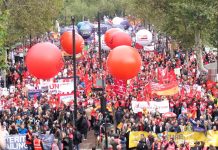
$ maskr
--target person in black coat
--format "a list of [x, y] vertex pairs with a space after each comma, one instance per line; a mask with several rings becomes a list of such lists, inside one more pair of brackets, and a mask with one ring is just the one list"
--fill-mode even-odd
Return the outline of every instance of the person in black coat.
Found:
[[162, 133], [166, 131], [164, 123], [161, 123], [160, 126], [157, 127], [157, 134]]
[[142, 133], [141, 138], [141, 139], [137, 145], [136, 149], [139, 150], [148, 150], [148, 147], [146, 143], [146, 139]]
[[116, 123], [118, 124], [122, 121], [124, 114], [124, 113], [121, 108], [122, 107], [119, 107], [115, 114]]
[[101, 122], [98, 120], [96, 120], [93, 125], [94, 134], [97, 136], [100, 134], [100, 128]]
[[84, 140], [88, 139], [87, 138], [88, 126], [88, 122], [86, 118], [85, 119], [85, 114], [83, 114], [77, 122], [77, 128], [80, 133], [84, 135]]
[[175, 125], [170, 128], [170, 132], [177, 132], [177, 133], [181, 132], [181, 129], [177, 123]]
[[82, 136], [80, 132], [76, 129], [75, 130], [73, 133], [73, 143], [75, 146], [76, 150], [79, 150], [79, 145], [82, 141]]

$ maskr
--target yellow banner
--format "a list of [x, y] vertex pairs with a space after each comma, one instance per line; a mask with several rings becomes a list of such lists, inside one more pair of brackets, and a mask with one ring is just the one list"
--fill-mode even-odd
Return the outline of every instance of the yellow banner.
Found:
[[[203, 132], [182, 132], [178, 133], [172, 132], [165, 133], [167, 139], [174, 138], [174, 139], [178, 146], [183, 143], [186, 142], [187, 142], [191, 145], [189, 146], [194, 146], [194, 143], [197, 141], [201, 142], [205, 142], [206, 147], [207, 146], [211, 145], [216, 146], [218, 146], [218, 131], [212, 131], [212, 130], [205, 133]], [[134, 132], [130, 132], [129, 139], [129, 148], [133, 148], [136, 147], [140, 139], [142, 134], [146, 137], [148, 136], [148, 134], [147, 132], [139, 131], [132, 131]], [[157, 134], [159, 135], [154, 134], [153, 133], [154, 137], [158, 137], [158, 139], [161, 139], [162, 135], [163, 134]]]
[[178, 93], [179, 91], [178, 85], [177, 87], [174, 87], [170, 89], [159, 91], [152, 92], [158, 94], [156, 95], [169, 96], [174, 95]]

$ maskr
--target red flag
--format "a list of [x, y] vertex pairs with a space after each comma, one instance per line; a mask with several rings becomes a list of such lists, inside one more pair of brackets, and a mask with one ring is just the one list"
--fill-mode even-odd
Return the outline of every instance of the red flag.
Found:
[[176, 75], [173, 69], [172, 68], [169, 72], [168, 74], [167, 72], [167, 77], [168, 81], [176, 81]]
[[168, 78], [167, 77], [167, 72], [168, 68], [166, 67], [165, 69], [161, 68], [158, 68], [157, 75], [157, 76], [159, 83], [163, 83], [164, 79]]
[[121, 95], [125, 93], [126, 93], [126, 91], [127, 81], [114, 79], [114, 92], [117, 94], [121, 94]]

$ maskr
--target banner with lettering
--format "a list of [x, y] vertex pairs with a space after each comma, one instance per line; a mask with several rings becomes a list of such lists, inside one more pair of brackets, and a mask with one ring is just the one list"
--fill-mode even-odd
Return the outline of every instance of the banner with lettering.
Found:
[[[172, 132], [164, 133], [164, 136], [165, 134], [168, 141], [170, 138], [174, 138], [175, 141], [178, 146], [183, 143], [186, 142], [187, 142], [191, 145], [189, 146], [194, 146], [194, 143], [197, 141], [201, 142], [205, 142], [206, 147], [207, 146], [212, 145], [218, 147], [218, 131], [213, 131], [211, 130], [205, 133], [201, 132], [179, 132], [181, 133]], [[142, 133], [146, 138], [148, 136], [148, 132], [138, 131], [132, 131], [134, 132], [130, 132], [129, 137], [129, 148], [133, 148], [137, 147], [138, 142], [140, 141]], [[159, 140], [162, 136], [162, 134], [156, 135], [157, 134], [153, 134], [153, 136], [158, 138]]]
[[48, 92], [52, 94], [57, 94], [68, 93], [72, 93], [74, 89], [74, 83], [72, 82], [62, 82], [60, 83], [53, 83], [48, 86]]
[[6, 150], [27, 150], [26, 144], [25, 143], [26, 139], [26, 135], [11, 135], [7, 137], [6, 140]]
[[150, 112], [155, 112], [156, 108], [160, 113], [164, 113], [169, 112], [169, 101], [167, 100], [163, 100], [165, 101], [156, 102], [158, 101], [148, 101], [150, 102], [142, 101], [133, 101], [131, 102], [133, 111], [134, 113], [143, 112], [144, 109], [148, 110]]
[[[26, 139], [26, 135], [9, 135], [11, 136], [7, 136], [6, 141], [6, 150], [27, 150], [26, 143], [25, 145]], [[51, 149], [51, 146], [54, 141], [54, 135], [52, 134], [38, 134], [39, 138], [40, 139], [42, 140], [43, 148], [47, 150]], [[34, 132], [33, 135], [35, 134]]]

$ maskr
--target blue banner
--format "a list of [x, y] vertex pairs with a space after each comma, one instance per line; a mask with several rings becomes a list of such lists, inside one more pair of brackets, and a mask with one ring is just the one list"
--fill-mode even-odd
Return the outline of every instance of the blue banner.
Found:
[[39, 90], [29, 90], [28, 93], [28, 99], [33, 99], [31, 98], [37, 97], [37, 99], [40, 99], [41, 95], [41, 92], [43, 91]]

